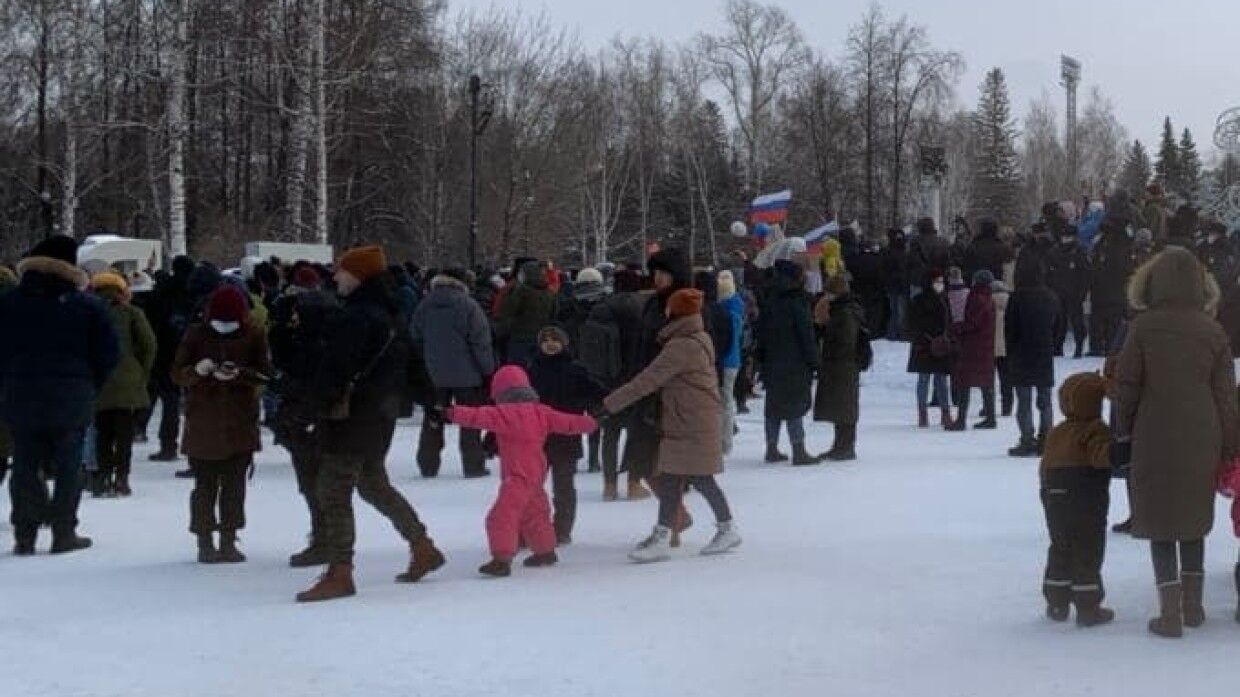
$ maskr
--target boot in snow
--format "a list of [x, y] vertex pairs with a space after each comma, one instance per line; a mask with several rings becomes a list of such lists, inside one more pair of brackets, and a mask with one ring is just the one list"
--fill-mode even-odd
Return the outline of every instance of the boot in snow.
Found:
[[523, 565], [528, 568], [537, 568], [541, 567], [552, 566], [558, 563], [558, 557], [555, 552], [544, 554], [532, 554], [524, 560]]
[[1174, 581], [1159, 585], [1158, 590], [1161, 610], [1160, 616], [1150, 620], [1148, 626], [1150, 632], [1161, 637], [1172, 638], [1179, 638], [1183, 636], [1183, 590], [1180, 581]]
[[411, 560], [407, 571], [397, 576], [396, 581], [400, 583], [411, 583], [419, 581], [427, 575], [443, 567], [447, 561], [429, 537], [424, 536], [411, 545]]
[[918, 428], [928, 428], [929, 424], [929, 415], [928, 408], [924, 407], [918, 407]]
[[309, 544], [305, 549], [290, 556], [289, 561], [289, 565], [294, 568], [305, 568], [325, 565], [329, 562], [326, 551], [319, 544], [316, 540], [312, 538]]
[[1014, 457], [1037, 457], [1039, 454], [1037, 444], [1032, 441], [1022, 439], [1017, 445], [1008, 451], [1009, 456]]
[[835, 441], [831, 450], [823, 456], [824, 459], [836, 462], [851, 461], [856, 459], [855, 447], [856, 439], [856, 424], [836, 424], [835, 429]]
[[671, 530], [663, 526], [656, 526], [649, 537], [638, 544], [634, 550], [629, 553], [629, 559], [637, 563], [651, 563], [667, 561], [671, 558], [670, 547]]
[[[13, 552], [15, 556], [33, 556], [36, 552], [36, 548], [37, 528], [36, 531], [24, 534], [20, 533], [16, 536]], [[1240, 579], [1240, 565], [1238, 565], [1237, 577]]]
[[709, 544], [702, 549], [700, 554], [706, 556], [724, 554], [740, 546], [742, 542], [733, 521], [719, 523], [717, 532]]
[[605, 482], [602, 498], [604, 502], [613, 502], [618, 500], [618, 487], [616, 482]]
[[194, 478], [194, 474], [192, 468], [187, 468], [185, 469], [176, 471], [174, 475], [176, 478], [183, 479], [190, 479]]
[[1204, 577], [1204, 572], [1181, 572], [1182, 581], [1183, 597], [1182, 605], [1183, 609], [1184, 625], [1191, 628], [1198, 628], [1204, 624], [1206, 617], [1203, 605]]
[[627, 499], [630, 501], [638, 501], [647, 499], [651, 497], [650, 491], [637, 479], [632, 479], [628, 480]]
[[1131, 516], [1130, 518], [1113, 526], [1110, 530], [1114, 533], [1121, 534], [1130, 534], [1133, 526]]
[[53, 543], [50, 552], [53, 554], [60, 554], [69, 553], [86, 549], [92, 547], [92, 542], [91, 538], [79, 536], [74, 531], [58, 532], [54, 531], [53, 538]]
[[329, 565], [327, 570], [318, 580], [314, 586], [296, 595], [296, 601], [300, 603], [326, 601], [355, 595], [356, 591], [352, 576], [353, 565], [345, 563], [334, 563]]
[[221, 563], [241, 563], [246, 561], [246, 557], [236, 546], [236, 535], [235, 531], [221, 531], [220, 536], [220, 542], [218, 560]]
[[1101, 591], [1079, 591], [1074, 593], [1073, 601], [1077, 609], [1076, 621], [1077, 627], [1088, 628], [1107, 624], [1114, 620], [1115, 612], [1101, 605]]
[[794, 443], [792, 450], [792, 465], [797, 466], [803, 466], [816, 465], [821, 463], [823, 458], [818, 456], [812, 455], [806, 450], [804, 443]]
[[948, 424], [944, 425], [944, 430], [950, 432], [963, 432], [967, 430], [967, 416], [962, 409], [959, 417]]
[[169, 447], [167, 446], [163, 447], [158, 451], [150, 455], [148, 459], [152, 462], [173, 462], [179, 460], [175, 445]]
[[768, 443], [766, 453], [764, 458], [766, 463], [778, 463], [788, 461], [789, 457], [779, 451], [777, 443]]
[[494, 559], [478, 569], [480, 574], [496, 578], [503, 578], [511, 575], [511, 562], [498, 559]]
[[219, 553], [216, 548], [212, 533], [197, 535], [198, 545], [198, 550], [197, 561], [201, 564], [215, 564], [220, 562]]
[[948, 406], [943, 406], [940, 408], [941, 416], [940, 425], [946, 429], [955, 423], [951, 413], [951, 408]]
[[132, 490], [129, 483], [129, 473], [119, 473], [116, 478], [114, 487], [116, 495], [123, 497], [128, 497], [132, 495]]
[[997, 429], [997, 421], [992, 417], [987, 417], [975, 424], [973, 428], [976, 430], [990, 430]]
[[670, 539], [670, 548], [678, 548], [681, 546], [681, 533], [691, 528], [693, 524], [693, 520], [687, 509], [682, 502], [676, 514], [675, 522], [672, 528], [672, 533]]

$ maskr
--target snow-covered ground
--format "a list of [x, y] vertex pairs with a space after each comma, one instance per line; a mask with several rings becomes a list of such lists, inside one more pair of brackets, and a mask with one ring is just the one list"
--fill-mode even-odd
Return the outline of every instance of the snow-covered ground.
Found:
[[[303, 543], [306, 518], [284, 450], [264, 450], [250, 488], [242, 545], [248, 564], [200, 567], [187, 526], [189, 484], [137, 453], [132, 500], [83, 500], [82, 531], [95, 539], [93, 550], [64, 557], [0, 558], [0, 694], [6, 697], [288, 695], [366, 696], [629, 696], [986, 696], [1226, 694], [1234, 689], [1240, 628], [1230, 619], [1236, 602], [1230, 575], [1237, 545], [1223, 523], [1208, 542], [1207, 625], [1178, 643], [1150, 637], [1144, 627], [1156, 604], [1148, 553], [1143, 544], [1118, 535], [1110, 537], [1105, 576], [1117, 622], [1087, 632], [1045, 621], [1039, 587], [1046, 535], [1037, 493], [1036, 460], [1012, 460], [1004, 454], [1017, 438], [1010, 419], [996, 432], [947, 433], [913, 428], [912, 380], [903, 372], [906, 348], [879, 342], [876, 368], [864, 378], [859, 462], [802, 469], [762, 464], [761, 409], [742, 419], [739, 446], [722, 479], [746, 542], [739, 552], [718, 559], [695, 556], [710, 534], [709, 511], [699, 496], [688, 500], [698, 520], [679, 556], [665, 565], [633, 566], [624, 555], [653, 522], [654, 503], [602, 503], [600, 476], [581, 474], [577, 543], [561, 551], [562, 565], [546, 570], [517, 569], [509, 580], [482, 580], [475, 570], [486, 559], [483, 520], [498, 480], [463, 481], [453, 452], [439, 481], [420, 481], [412, 461], [417, 428], [403, 426], [388, 467], [450, 558], [448, 567], [419, 585], [396, 585], [392, 577], [406, 564], [406, 550], [384, 520], [359, 501], [358, 597], [314, 606], [294, 605], [293, 594], [313, 581], [317, 571], [289, 569], [285, 559]], [[814, 425], [809, 438], [817, 451], [830, 446], [830, 428]], [[1126, 498], [1116, 485], [1112, 520], [1126, 516]], [[1097, 368], [1097, 361], [1065, 361], [1059, 372]]]

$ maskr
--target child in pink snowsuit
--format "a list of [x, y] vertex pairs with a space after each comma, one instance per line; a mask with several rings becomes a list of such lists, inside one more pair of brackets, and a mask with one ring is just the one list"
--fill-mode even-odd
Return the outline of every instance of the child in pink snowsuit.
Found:
[[445, 412], [445, 419], [460, 426], [489, 431], [495, 434], [498, 445], [501, 467], [501, 485], [497, 499], [487, 517], [486, 527], [493, 560], [479, 569], [482, 574], [499, 577], [508, 576], [517, 551], [519, 534], [534, 552], [523, 564], [528, 567], [548, 566], [556, 563], [556, 536], [551, 520], [550, 507], [544, 487], [548, 466], [544, 453], [544, 443], [549, 434], [582, 435], [595, 431], [597, 424], [591, 416], [566, 414], [541, 404], [524, 369], [510, 364], [500, 369], [492, 379], [491, 396], [496, 405], [480, 407], [455, 406]]

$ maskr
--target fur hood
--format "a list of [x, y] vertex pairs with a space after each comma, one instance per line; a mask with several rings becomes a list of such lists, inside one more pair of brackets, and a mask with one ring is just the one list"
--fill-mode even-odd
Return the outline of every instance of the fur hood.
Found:
[[431, 287], [434, 288], [446, 287], [458, 289], [467, 293], [469, 289], [464, 282], [452, 276], [445, 273], [441, 273], [434, 276], [431, 281]]
[[1220, 288], [1210, 272], [1191, 252], [1181, 248], [1170, 247], [1145, 263], [1134, 272], [1128, 287], [1128, 300], [1132, 309], [1138, 312], [1161, 309], [1196, 309], [1214, 317], [1221, 299]]
[[32, 256], [21, 261], [17, 268], [19, 276], [29, 272], [33, 272], [57, 277], [71, 284], [79, 290], [89, 285], [89, 278], [85, 271], [64, 261], [55, 258], [43, 256]]

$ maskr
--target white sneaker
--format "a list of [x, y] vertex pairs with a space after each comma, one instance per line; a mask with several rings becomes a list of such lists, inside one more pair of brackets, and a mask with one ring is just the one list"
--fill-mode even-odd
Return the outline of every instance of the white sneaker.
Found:
[[670, 545], [671, 529], [663, 526], [656, 526], [649, 537], [638, 544], [632, 552], [628, 555], [631, 560], [637, 563], [650, 563], [667, 561], [671, 558]]
[[741, 545], [742, 539], [736, 531], [734, 522], [718, 523], [718, 530], [716, 534], [709, 544], [701, 550], [700, 555], [714, 555], [723, 554], [735, 549]]

